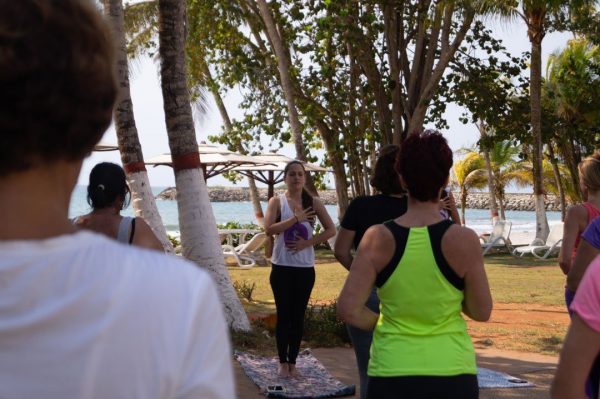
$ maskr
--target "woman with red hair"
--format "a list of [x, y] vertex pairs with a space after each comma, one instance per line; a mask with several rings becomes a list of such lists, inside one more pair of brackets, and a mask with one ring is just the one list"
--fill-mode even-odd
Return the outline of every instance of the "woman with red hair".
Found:
[[[443, 218], [439, 211], [439, 199], [442, 191], [447, 184], [452, 163], [452, 152], [442, 135], [434, 130], [411, 135], [403, 144], [395, 167], [408, 194], [408, 208], [405, 214], [393, 220], [369, 228], [361, 241], [338, 303], [338, 313], [344, 321], [364, 330], [373, 331], [367, 397], [380, 399], [395, 398], [401, 393], [403, 398], [459, 398], [469, 399], [478, 397], [477, 373], [474, 349], [461, 312], [478, 321], [486, 321], [491, 313], [492, 301], [478, 238], [475, 232]], [[370, 310], [365, 304], [374, 285], [381, 301], [380, 316]]]

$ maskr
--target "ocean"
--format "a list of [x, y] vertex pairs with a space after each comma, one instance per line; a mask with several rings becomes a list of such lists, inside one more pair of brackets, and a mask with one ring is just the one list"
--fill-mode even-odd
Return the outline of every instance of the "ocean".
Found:
[[[235, 221], [244, 224], [255, 223], [253, 208], [251, 202], [211, 202], [217, 224], [224, 224], [231, 221]], [[506, 219], [512, 221], [512, 230], [521, 233], [530, 233], [535, 231], [535, 213], [530, 211], [506, 211]], [[156, 200], [157, 206], [167, 231], [179, 231], [178, 214], [176, 201], [168, 200]], [[491, 231], [490, 211], [482, 209], [466, 209], [466, 225], [479, 233]], [[72, 195], [69, 213], [69, 218], [88, 213], [90, 208], [86, 200], [86, 186], [77, 186]], [[547, 212], [547, 217], [550, 225], [560, 222], [560, 212]], [[326, 208], [333, 220], [337, 222], [337, 207], [333, 205], [325, 205]], [[121, 213], [132, 217], [134, 209], [130, 206]], [[151, 190], [156, 196], [167, 187], [155, 187]], [[262, 202], [263, 212], [266, 211], [267, 202]]]

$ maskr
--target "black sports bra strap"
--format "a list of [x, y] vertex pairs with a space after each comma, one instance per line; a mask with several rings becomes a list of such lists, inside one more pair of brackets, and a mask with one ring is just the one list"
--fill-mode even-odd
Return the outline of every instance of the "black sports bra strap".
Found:
[[132, 244], [135, 232], [135, 225], [136, 219], [137, 218], [133, 217], [131, 222], [131, 226], [129, 242], [130, 246]]
[[445, 221], [432, 225], [428, 226], [428, 229], [432, 247], [434, 257], [439, 269], [449, 283], [459, 290], [464, 290], [464, 279], [457, 275], [455, 271], [451, 268], [442, 252], [441, 245], [442, 238], [446, 232], [454, 223], [450, 220], [445, 220]]
[[410, 230], [408, 228], [398, 225], [394, 220], [390, 220], [383, 223], [384, 226], [389, 229], [393, 236], [395, 241], [395, 249], [394, 254], [391, 260], [377, 276], [375, 284], [378, 288], [382, 287], [389, 278], [392, 275], [404, 253], [406, 247], [408, 236]]

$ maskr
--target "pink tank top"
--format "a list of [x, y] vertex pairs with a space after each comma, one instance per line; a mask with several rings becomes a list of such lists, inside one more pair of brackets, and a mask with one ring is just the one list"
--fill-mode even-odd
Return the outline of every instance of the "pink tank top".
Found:
[[[595, 207], [595, 206], [588, 202], [584, 202], [582, 205], [586, 208], [588, 215], [588, 219], [587, 224], [589, 225], [590, 222], [596, 218], [600, 216], [600, 210]], [[574, 260], [576, 253], [578, 247], [580, 242], [581, 237], [581, 233], [580, 232], [577, 236], [572, 254], [572, 260]]]

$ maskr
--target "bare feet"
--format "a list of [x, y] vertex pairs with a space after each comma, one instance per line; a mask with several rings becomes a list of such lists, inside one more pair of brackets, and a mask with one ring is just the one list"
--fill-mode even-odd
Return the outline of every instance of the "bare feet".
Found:
[[288, 363], [280, 363], [279, 366], [278, 372], [279, 376], [284, 378], [288, 378], [291, 376], [290, 371], [290, 369]]
[[289, 363], [289, 374], [291, 378], [297, 378], [301, 376], [297, 369], [296, 368], [296, 364]]

